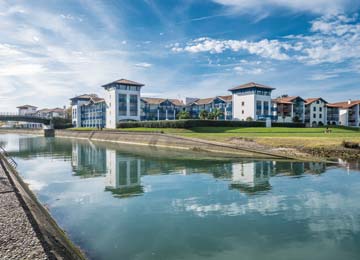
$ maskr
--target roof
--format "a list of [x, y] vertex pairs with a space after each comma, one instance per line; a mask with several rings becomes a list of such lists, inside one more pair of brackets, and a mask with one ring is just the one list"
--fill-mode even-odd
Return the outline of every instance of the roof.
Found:
[[218, 96], [218, 98], [219, 98], [226, 102], [231, 102], [232, 100], [232, 95], [229, 95], [225, 96]]
[[321, 100], [325, 103], [326, 103], [328, 102], [324, 100], [324, 99], [320, 97], [318, 98], [309, 98], [305, 99], [305, 103], [308, 104], [310, 104], [316, 101]]
[[134, 86], [140, 86], [140, 87], [144, 86], [144, 84], [129, 80], [125, 79], [120, 79], [118, 80], [117, 80], [113, 82], [103, 85], [102, 87], [106, 88], [107, 87], [108, 87], [113, 84], [129, 85]]
[[254, 88], [254, 87], [262, 89], [270, 90], [274, 90], [276, 88], [274, 88], [260, 84], [254, 82], [250, 82], [248, 83], [234, 87], [234, 88], [229, 89], [229, 91], [233, 91], [241, 89]]
[[172, 99], [156, 98], [151, 98], [145, 97], [140, 99], [144, 100], [143, 101], [149, 104], [153, 104], [157, 105], [162, 103], [166, 101], [167, 100], [169, 100], [173, 105], [180, 106], [184, 106], [184, 104], [182, 100], [176, 99]]
[[295, 99], [298, 98], [303, 99], [301, 100], [306, 101], [299, 96], [288, 96], [286, 97], [282, 97], [274, 99], [272, 101], [277, 103], [286, 104], [292, 104]]
[[28, 105], [21, 105], [23, 106], [20, 106], [16, 107], [21, 109], [22, 108], [38, 108], [36, 106]]
[[348, 101], [340, 102], [328, 104], [326, 105], [329, 107], [346, 108], [344, 109], [349, 108], [350, 108], [356, 105], [360, 104], [360, 100], [356, 100], [354, 101], [350, 101], [350, 102]]
[[70, 99], [70, 100], [77, 99], [90, 99], [95, 97], [99, 97], [95, 94], [84, 94], [82, 95], [76, 96]]
[[53, 109], [43, 108], [45, 109], [41, 109], [37, 111], [37, 113], [42, 112], [46, 113], [55, 112], [65, 112], [65, 109], [61, 108], [51, 108]]
[[207, 98], [199, 99], [192, 103], [194, 103], [198, 105], [203, 105], [211, 103], [215, 98], [216, 97], [211, 97], [213, 98]]

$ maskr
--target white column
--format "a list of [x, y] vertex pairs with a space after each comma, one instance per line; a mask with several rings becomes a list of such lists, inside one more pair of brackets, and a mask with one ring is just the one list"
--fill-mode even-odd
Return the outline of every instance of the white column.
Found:
[[166, 107], [166, 120], [168, 120], [168, 109]]
[[130, 95], [128, 94], [126, 94], [126, 116], [130, 116]]
[[160, 112], [159, 114], [159, 107], [157, 110], [157, 119], [159, 122], [159, 118], [160, 114], [159, 116]]

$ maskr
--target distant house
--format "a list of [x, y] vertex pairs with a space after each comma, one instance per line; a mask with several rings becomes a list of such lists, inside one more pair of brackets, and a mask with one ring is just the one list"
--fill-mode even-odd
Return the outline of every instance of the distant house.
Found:
[[333, 103], [327, 105], [327, 119], [329, 124], [333, 124], [347, 126], [354, 126], [359, 127], [360, 125], [360, 100], [354, 100], [356, 101], [347, 100], [349, 101]]
[[141, 99], [141, 119], [146, 121], [151, 120], [175, 120], [178, 113], [183, 110], [185, 105], [181, 100], [175, 99], [153, 98], [149, 98], [145, 97]]
[[296, 121], [305, 123], [305, 100], [298, 96], [289, 96], [285, 95], [283, 96], [282, 96], [272, 100], [272, 104], [273, 110], [277, 115], [277, 121], [280, 122], [288, 123]]
[[21, 115], [34, 115], [36, 112], [37, 108], [36, 106], [28, 105], [24, 105], [16, 107], [18, 108], [18, 114]]
[[188, 103], [186, 109], [190, 114], [191, 118], [199, 119], [201, 111], [205, 111], [209, 113], [214, 111], [215, 109], [219, 109], [222, 113], [222, 115], [218, 118], [221, 120], [231, 120], [232, 118], [232, 95], [227, 95], [229, 96], [218, 96], [209, 98], [195, 99]]
[[232, 116], [233, 120], [246, 120], [249, 118], [256, 121], [259, 120], [264, 120], [267, 118], [272, 118], [271, 109], [270, 110], [271, 102], [271, 93], [275, 88], [270, 87], [257, 83], [252, 82], [245, 84], [229, 89], [232, 94]]
[[305, 123], [311, 127], [322, 125], [326, 125], [327, 123], [327, 101], [319, 97], [320, 98], [309, 98], [305, 100]]
[[41, 109], [36, 111], [36, 115], [40, 117], [51, 118], [65, 118], [67, 117], [66, 110], [65, 108], [54, 108], [50, 109], [44, 108], [46, 109]]

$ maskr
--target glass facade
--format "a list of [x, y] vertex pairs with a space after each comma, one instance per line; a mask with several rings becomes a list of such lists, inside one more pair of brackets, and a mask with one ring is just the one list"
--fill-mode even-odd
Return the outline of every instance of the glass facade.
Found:
[[130, 116], [138, 116], [138, 96], [136, 95], [130, 95]]
[[122, 116], [126, 116], [127, 114], [127, 95], [125, 94], [119, 94], [118, 97], [118, 103], [119, 115]]

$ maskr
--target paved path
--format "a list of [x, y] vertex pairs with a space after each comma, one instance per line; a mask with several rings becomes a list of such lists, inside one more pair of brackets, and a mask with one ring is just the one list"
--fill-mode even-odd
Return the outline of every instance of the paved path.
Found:
[[43, 259], [49, 259], [33, 227], [25, 210], [20, 201], [12, 184], [9, 180], [2, 166], [0, 164], [0, 259], [17, 259], [23, 260], [28, 259], [34, 260]]

